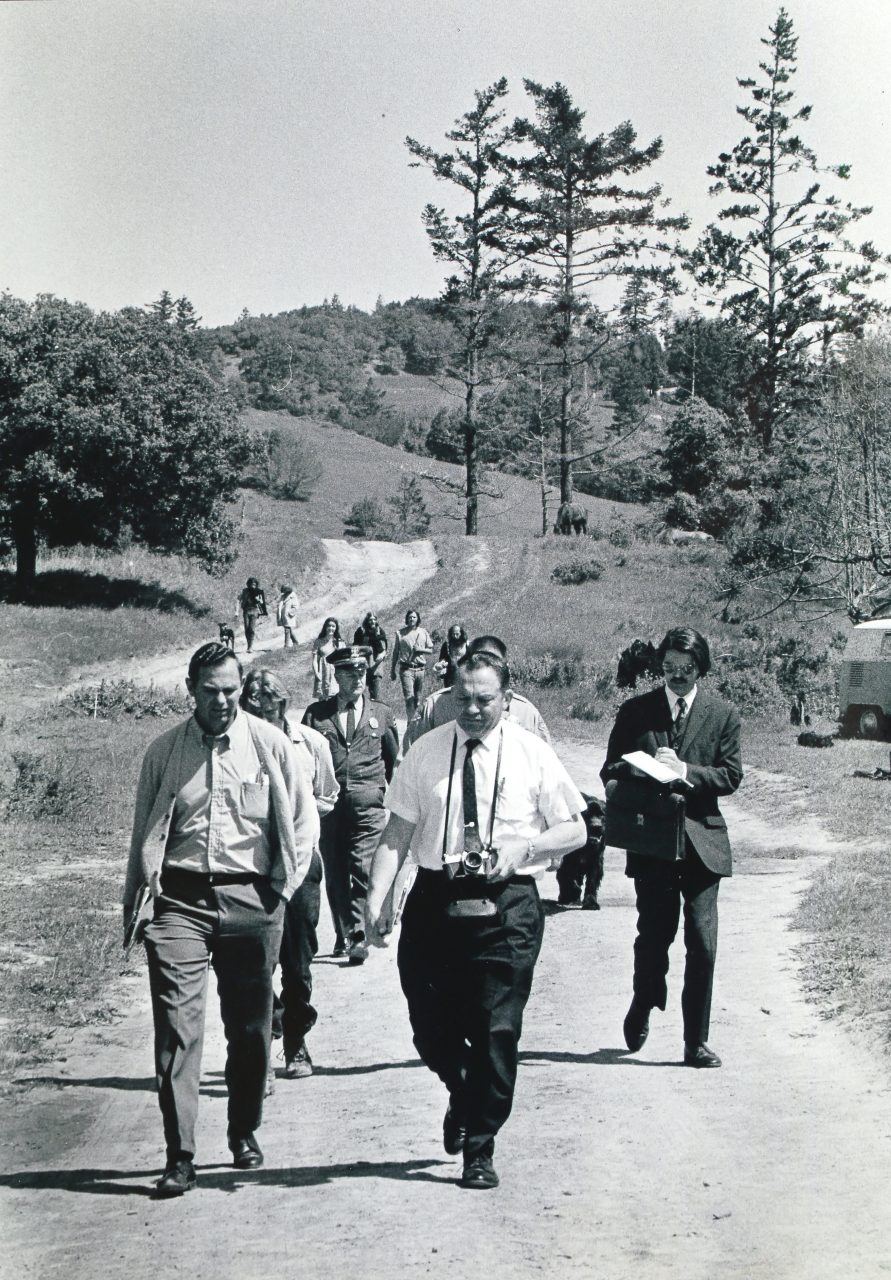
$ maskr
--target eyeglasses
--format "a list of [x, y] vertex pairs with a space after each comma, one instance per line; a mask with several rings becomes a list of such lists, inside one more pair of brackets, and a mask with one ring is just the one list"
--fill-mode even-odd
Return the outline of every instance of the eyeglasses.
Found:
[[681, 667], [669, 666], [662, 666], [663, 675], [669, 678], [683, 678], [692, 676], [697, 674], [697, 668], [694, 664], [689, 664]]

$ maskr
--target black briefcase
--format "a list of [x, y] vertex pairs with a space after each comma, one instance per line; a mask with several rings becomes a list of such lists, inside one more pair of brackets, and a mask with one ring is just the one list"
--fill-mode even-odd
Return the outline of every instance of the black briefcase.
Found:
[[607, 845], [667, 861], [674, 861], [685, 857], [685, 803], [683, 795], [652, 781], [633, 778], [612, 780], [606, 784], [606, 802], [604, 826], [604, 837]]

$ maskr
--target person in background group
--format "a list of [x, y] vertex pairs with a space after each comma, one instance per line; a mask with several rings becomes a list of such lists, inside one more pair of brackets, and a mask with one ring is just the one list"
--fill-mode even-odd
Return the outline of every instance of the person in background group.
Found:
[[256, 577], [249, 577], [247, 582], [239, 597], [239, 607], [241, 611], [245, 635], [247, 652], [252, 652], [259, 617], [267, 617], [267, 608], [264, 593]]
[[[452, 689], [444, 688], [427, 697], [417, 718], [409, 724], [406, 733], [406, 748], [432, 729], [456, 720], [458, 708]], [[537, 708], [526, 698], [509, 687], [505, 692], [504, 705], [505, 718], [518, 724], [550, 744], [550, 736], [546, 723]], [[507, 648], [502, 640], [492, 634], [475, 638], [467, 644], [466, 655], [484, 651], [491, 654], [502, 662], [507, 663]]]
[[375, 701], [381, 698], [382, 669], [388, 650], [388, 644], [386, 636], [373, 612], [369, 612], [354, 633], [353, 644], [368, 647], [371, 651], [366, 681], [370, 695]]
[[583, 800], [550, 746], [504, 718], [504, 697], [510, 681], [506, 664], [486, 651], [462, 658], [454, 687], [459, 713], [455, 724], [437, 728], [414, 744], [400, 766], [386, 798], [391, 816], [373, 860], [367, 900], [367, 933], [374, 945], [386, 945], [395, 924], [394, 886], [409, 849], [419, 868], [403, 913], [397, 962], [417, 1050], [424, 1063], [441, 1078], [449, 1093], [442, 1140], [448, 1154], [463, 1153], [462, 1187], [485, 1190], [499, 1185], [493, 1162], [495, 1137], [512, 1111], [522, 1020], [543, 935], [544, 916], [535, 881], [554, 860], [584, 842]]
[[392, 656], [391, 679], [395, 680], [398, 674], [404, 698], [407, 718], [410, 722], [416, 717], [422, 694], [427, 657], [433, 652], [434, 644], [429, 634], [421, 625], [420, 615], [416, 609], [409, 609], [405, 616], [405, 624], [396, 634]]
[[304, 879], [318, 838], [319, 820], [310, 785], [299, 766], [294, 747], [277, 728], [239, 710], [242, 668], [229, 647], [215, 641], [199, 647], [190, 660], [186, 685], [195, 702], [194, 714], [153, 741], [145, 754], [139, 779], [123, 900], [126, 925], [146, 888], [154, 899], [154, 914], [145, 934], [154, 1023], [155, 1070], [166, 1143], [166, 1170], [157, 1184], [158, 1197], [180, 1196], [195, 1185], [194, 1151], [209, 961], [215, 972], [227, 1045], [228, 1143], [236, 1169], [257, 1169], [264, 1161], [255, 1135], [261, 1121], [268, 1068], [273, 998], [272, 973], [279, 955], [286, 902]]
[[333, 669], [327, 661], [328, 656], [342, 645], [338, 620], [329, 616], [324, 622], [320, 632], [313, 644], [312, 650], [313, 700], [328, 699], [336, 689]]
[[[281, 998], [275, 997], [272, 1022], [272, 1038], [282, 1038], [285, 1063], [284, 1077], [290, 1079], [311, 1075], [314, 1067], [304, 1039], [317, 1021], [317, 1012], [311, 1002], [313, 988], [311, 966], [318, 949], [317, 931], [320, 909], [322, 862], [317, 843], [306, 877], [286, 905], [279, 961], [281, 973]], [[291, 722], [287, 716], [290, 693], [271, 670], [260, 668], [247, 673], [239, 703], [243, 709], [277, 727], [292, 741], [302, 768], [310, 783], [319, 815], [329, 814], [337, 801], [339, 789], [328, 744], [322, 735], [309, 727]]]
[[670, 629], [656, 652], [666, 684], [622, 703], [610, 736], [601, 776], [605, 782], [628, 775], [631, 768], [621, 757], [632, 751], [647, 752], [688, 783], [685, 816], [685, 856], [672, 863], [627, 850], [626, 874], [635, 881], [638, 917], [634, 956], [633, 998], [623, 1026], [626, 1044], [633, 1053], [647, 1040], [651, 1008], [666, 1009], [669, 950], [678, 929], [682, 899], [686, 956], [682, 1003], [685, 1065], [696, 1068], [720, 1068], [721, 1060], [708, 1044], [718, 928], [717, 898], [721, 878], [732, 873], [731, 847], [717, 797], [734, 793], [742, 780], [739, 715], [734, 706], [701, 688], [711, 663], [707, 640], [691, 627]]
[[364, 687], [370, 651], [366, 646], [349, 646], [333, 651], [327, 660], [335, 673], [337, 696], [309, 705], [302, 721], [325, 736], [331, 751], [340, 792], [335, 808], [321, 819], [321, 847], [327, 893], [336, 928], [335, 955], [348, 954], [350, 964], [363, 964], [368, 955], [365, 933], [365, 901], [369, 864], [386, 821], [384, 791], [392, 776], [398, 753], [398, 734], [390, 705], [370, 699]]
[[438, 661], [434, 665], [433, 669], [435, 674], [440, 677], [444, 688], [450, 688], [454, 682], [458, 662], [464, 655], [467, 649], [468, 640], [466, 632], [463, 626], [459, 624], [453, 624], [449, 629], [447, 636], [441, 647]]
[[290, 586], [283, 585], [277, 607], [277, 621], [283, 632], [283, 648], [296, 647], [298, 643], [296, 632], [300, 603], [296, 594]]

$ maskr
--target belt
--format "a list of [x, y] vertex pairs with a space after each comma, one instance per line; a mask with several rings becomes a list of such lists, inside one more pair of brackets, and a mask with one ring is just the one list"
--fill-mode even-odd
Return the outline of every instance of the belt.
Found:
[[451, 883], [455, 883], [463, 885], [478, 884], [492, 890], [497, 890], [508, 884], [531, 885], [536, 883], [535, 877], [527, 875], [514, 875], [503, 881], [489, 881], [482, 877], [460, 877], [456, 880], [446, 876], [445, 871], [436, 870], [424, 867], [418, 867], [418, 875], [424, 878], [431, 877], [439, 881], [447, 880]]
[[195, 885], [220, 886], [240, 884], [248, 884], [268, 878], [256, 873], [204, 873], [173, 867], [162, 869], [162, 879], [167, 879], [172, 876], [177, 877], [187, 878], [190, 883]]

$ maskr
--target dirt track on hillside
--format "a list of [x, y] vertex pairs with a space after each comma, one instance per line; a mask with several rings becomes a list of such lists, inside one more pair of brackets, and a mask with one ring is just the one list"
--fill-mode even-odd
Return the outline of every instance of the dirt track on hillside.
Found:
[[[130, 1012], [114, 1027], [91, 1027], [67, 1037], [51, 1066], [21, 1075], [0, 1111], [6, 1156], [0, 1186], [2, 1277], [153, 1280], [155, 1274], [249, 1280], [296, 1274], [337, 1279], [526, 1280], [540, 1275], [583, 1280], [814, 1280], [891, 1275], [891, 1227], [886, 1203], [891, 1167], [891, 1091], [883, 1068], [841, 1024], [825, 1022], [803, 995], [790, 916], [818, 861], [813, 851], [834, 847], [811, 817], [804, 826], [800, 800], [789, 779], [761, 774], [757, 812], [742, 793], [725, 806], [737, 856], [737, 872], [721, 889], [721, 939], [711, 1041], [726, 1063], [721, 1071], [697, 1073], [682, 1068], [679, 1001], [680, 955], [676, 944], [668, 1012], [654, 1017], [650, 1039], [641, 1054], [626, 1054], [620, 1030], [629, 994], [635, 904], [618, 851], [609, 850], [599, 913], [559, 909], [552, 875], [543, 884], [549, 920], [524, 1030], [515, 1111], [496, 1145], [501, 1189], [471, 1196], [455, 1187], [461, 1164], [440, 1147], [443, 1089], [415, 1058], [391, 947], [357, 970], [330, 956], [333, 934], [325, 914], [316, 971], [317, 1026], [309, 1040], [317, 1071], [310, 1080], [279, 1081], [260, 1135], [267, 1163], [253, 1175], [233, 1171], [225, 1144], [224, 1045], [214, 1002], [210, 1001], [202, 1083], [198, 1189], [180, 1201], [154, 1202], [150, 1189], [163, 1164], [161, 1131], [151, 1072], [151, 1016], [142, 955], [121, 972]], [[371, 587], [367, 561], [341, 571], [360, 574], [367, 594], [314, 601], [308, 635], [328, 611], [353, 616], [381, 604], [386, 583]], [[602, 750], [593, 743], [559, 748], [577, 782], [594, 791]], [[392, 599], [408, 587], [393, 581], [391, 551], [383, 554]], [[168, 670], [181, 680], [182, 656]]]
[[[345, 628], [358, 621], [369, 610], [380, 611], [401, 598], [436, 571], [436, 553], [433, 544], [426, 540], [402, 544], [372, 541], [355, 542], [337, 539], [322, 539], [326, 560], [316, 584], [313, 600], [304, 602], [297, 634], [300, 643], [310, 643], [318, 634], [326, 616], [337, 616]], [[123, 660], [85, 669], [61, 691], [67, 692], [105, 680], [137, 679], [139, 683], [169, 688], [181, 685], [190, 657], [196, 646], [192, 646], [139, 660]], [[236, 652], [248, 663], [265, 653], [282, 647], [283, 633], [275, 622], [275, 600], [268, 602], [270, 617], [260, 621], [252, 658], [246, 654], [240, 617], [231, 619], [236, 635]], [[60, 690], [48, 690], [48, 696], [57, 696]]]

